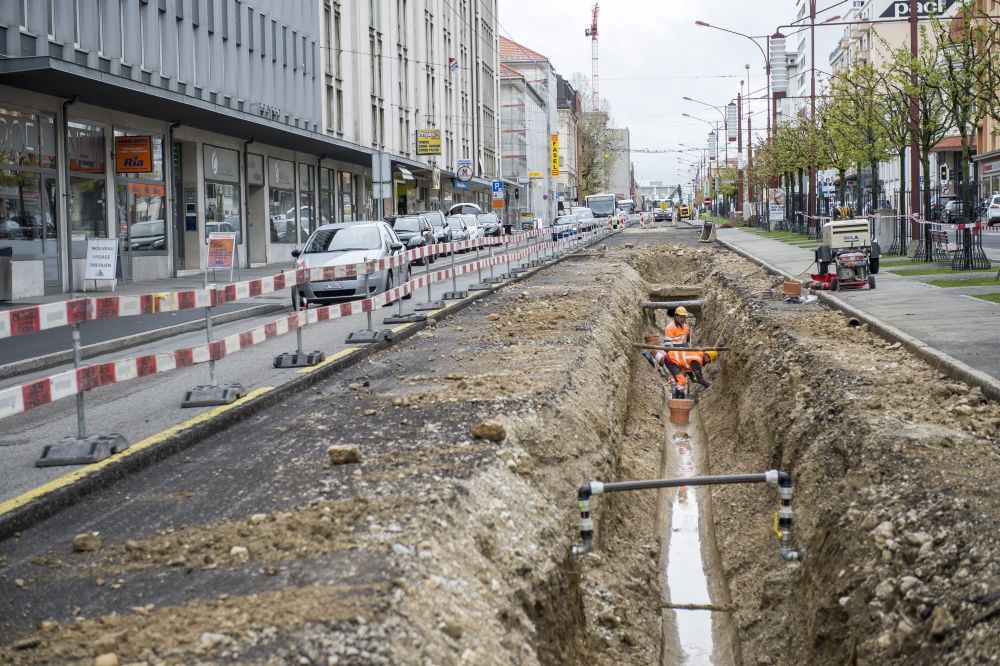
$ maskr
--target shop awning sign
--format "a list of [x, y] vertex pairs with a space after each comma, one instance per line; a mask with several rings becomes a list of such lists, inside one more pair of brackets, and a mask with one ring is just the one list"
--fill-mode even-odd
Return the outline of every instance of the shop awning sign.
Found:
[[[917, 11], [918, 17], [928, 17], [932, 15], [942, 15], [954, 4], [955, 0], [918, 0], [917, 5]], [[879, 17], [882, 18], [908, 18], [910, 6], [909, 0], [894, 0], [883, 12]]]
[[116, 173], [149, 173], [153, 171], [152, 148], [152, 136], [116, 136], [114, 142]]

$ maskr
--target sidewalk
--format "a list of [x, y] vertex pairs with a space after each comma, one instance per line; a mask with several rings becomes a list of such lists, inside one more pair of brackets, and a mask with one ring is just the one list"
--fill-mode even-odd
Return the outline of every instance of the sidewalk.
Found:
[[[823, 292], [835, 304], [852, 308], [885, 325], [897, 330], [930, 348], [930, 357], [935, 353], [946, 355], [984, 374], [1000, 388], [1000, 354], [995, 353], [1000, 344], [1000, 305], [957, 293], [953, 290], [927, 284], [915, 277], [906, 277], [891, 273], [884, 267], [876, 277], [878, 287], [874, 290]], [[812, 250], [757, 236], [738, 229], [719, 228], [717, 237], [722, 244], [753, 257], [791, 277], [801, 273], [814, 259]], [[1000, 282], [993, 291], [1000, 292]]]
[[[203, 327], [204, 310], [184, 311], [86, 322], [80, 329], [85, 358], [130, 347]], [[71, 360], [70, 330], [65, 327], [42, 331], [0, 342], [0, 379], [57, 365]], [[213, 323], [222, 323], [265, 314], [276, 313], [290, 306], [291, 300], [287, 290], [224, 305], [213, 308]], [[109, 287], [85, 292], [87, 296], [122, 296], [194, 289], [200, 289], [204, 284], [204, 273], [195, 275], [120, 285], [112, 292]], [[270, 276], [293, 268], [293, 263], [290, 261], [234, 272], [233, 281], [240, 281]], [[0, 310], [64, 301], [83, 292], [72, 294], [61, 293], [47, 296], [0, 302]], [[218, 271], [216, 285], [229, 283], [229, 271]]]

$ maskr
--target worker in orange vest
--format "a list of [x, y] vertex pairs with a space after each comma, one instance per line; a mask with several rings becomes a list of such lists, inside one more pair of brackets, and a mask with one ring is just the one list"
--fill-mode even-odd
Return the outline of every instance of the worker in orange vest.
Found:
[[717, 358], [718, 352], [714, 351], [703, 352], [699, 351], [672, 350], [667, 352], [665, 362], [666, 367], [673, 376], [675, 381], [674, 398], [683, 398], [687, 396], [688, 373], [692, 374], [697, 382], [707, 389], [711, 384], [705, 379], [702, 373], [702, 368]]
[[670, 347], [687, 347], [690, 341], [690, 331], [686, 319], [689, 313], [684, 306], [678, 306], [675, 311], [674, 316], [668, 323], [664, 330], [664, 345]]

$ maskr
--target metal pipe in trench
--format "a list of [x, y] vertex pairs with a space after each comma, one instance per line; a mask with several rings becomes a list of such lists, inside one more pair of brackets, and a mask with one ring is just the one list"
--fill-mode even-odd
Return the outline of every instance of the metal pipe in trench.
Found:
[[592, 481], [580, 487], [578, 491], [578, 507], [580, 511], [580, 526], [581, 544], [573, 546], [571, 551], [574, 556], [584, 555], [591, 550], [594, 533], [594, 524], [591, 515], [591, 498], [602, 493], [688, 486], [764, 483], [777, 486], [781, 505], [775, 516], [775, 531], [779, 538], [779, 554], [787, 561], [801, 561], [805, 554], [804, 550], [792, 550], [791, 543], [793, 516], [791, 505], [793, 493], [793, 485], [789, 474], [776, 470], [769, 470], [762, 473], [749, 474], [658, 479], [605, 483], [598, 481]]

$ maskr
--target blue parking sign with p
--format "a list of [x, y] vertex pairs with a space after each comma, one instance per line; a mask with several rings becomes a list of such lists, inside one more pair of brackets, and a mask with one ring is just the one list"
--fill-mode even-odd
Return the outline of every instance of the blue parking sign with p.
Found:
[[502, 180], [492, 180], [492, 194], [498, 194], [504, 192], [503, 184]]

